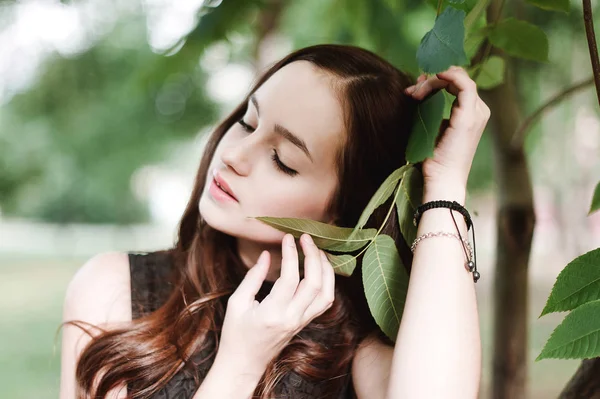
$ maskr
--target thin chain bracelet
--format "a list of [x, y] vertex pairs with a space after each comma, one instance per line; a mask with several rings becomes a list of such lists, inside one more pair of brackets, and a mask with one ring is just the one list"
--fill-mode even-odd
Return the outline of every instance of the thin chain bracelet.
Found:
[[452, 237], [464, 243], [468, 250], [469, 254], [465, 267], [469, 272], [473, 272], [474, 268], [473, 257], [474, 259], [474, 252], [469, 241], [461, 238], [458, 234], [449, 232], [440, 231], [436, 232], [429, 232], [418, 237], [414, 240], [411, 246], [411, 253], [415, 251], [417, 245], [423, 240], [428, 238], [437, 237]]

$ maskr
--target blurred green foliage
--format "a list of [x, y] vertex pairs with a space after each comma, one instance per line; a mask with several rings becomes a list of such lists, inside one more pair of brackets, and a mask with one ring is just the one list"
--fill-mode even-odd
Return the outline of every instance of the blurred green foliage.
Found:
[[[33, 218], [56, 222], [129, 223], [147, 220], [148, 215], [143, 204], [138, 203], [131, 191], [131, 175], [144, 164], [162, 161], [175, 147], [189, 143], [203, 128], [216, 123], [220, 108], [206, 93], [208, 73], [201, 68], [199, 61], [205, 50], [216, 43], [238, 49], [230, 53], [230, 60], [254, 63], [258, 44], [264, 32], [260, 16], [278, 9], [277, 32], [289, 40], [293, 48], [327, 42], [354, 44], [373, 50], [413, 76], [417, 75], [416, 50], [422, 37], [433, 26], [438, 1], [406, 0], [254, 0], [250, 1], [226, 0], [198, 10], [198, 25], [166, 54], [155, 53], [148, 44], [144, 8], [123, 14], [114, 28], [83, 53], [68, 57], [54, 53], [47, 57], [39, 69], [35, 83], [0, 108], [0, 208], [5, 215]], [[521, 12], [545, 30], [572, 28], [571, 32], [581, 32], [575, 9], [569, 14], [542, 11], [527, 5]], [[469, 184], [471, 190], [483, 188], [491, 181], [492, 173], [490, 139], [484, 134], [472, 171]], [[551, 67], [519, 61], [519, 77], [527, 87], [526, 108], [535, 107], [538, 101], [536, 84], [530, 80], [533, 74]], [[234, 44], [236, 35], [246, 38], [245, 45]], [[464, 2], [465, 9], [473, 8], [474, 0]], [[564, 77], [553, 67], [551, 72], [557, 78]], [[4, 1], [3, 8], [10, 8], [14, 3]]]
[[133, 200], [130, 188], [130, 176], [142, 163], [160, 160], [173, 142], [184, 140], [197, 133], [198, 128], [214, 120], [216, 109], [203, 90], [206, 77], [199, 68], [183, 68], [165, 73], [152, 79], [144, 79], [144, 74], [164, 57], [152, 52], [145, 42], [145, 23], [141, 17], [121, 21], [113, 31], [85, 53], [69, 58], [52, 55], [44, 65], [38, 81], [31, 89], [14, 97], [3, 110], [0, 151], [0, 199], [5, 213], [60, 222], [113, 222], [124, 223], [142, 220], [145, 216], [143, 208]]

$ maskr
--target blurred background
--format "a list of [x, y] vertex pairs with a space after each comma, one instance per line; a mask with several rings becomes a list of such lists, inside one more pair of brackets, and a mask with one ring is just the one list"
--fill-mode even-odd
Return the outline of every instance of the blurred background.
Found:
[[[373, 50], [402, 69], [418, 74], [415, 55], [420, 39], [434, 25], [436, 1], [422, 0], [205, 0], [72, 0], [0, 0], [0, 312], [0, 391], [5, 398], [52, 398], [58, 395], [60, 359], [59, 329], [65, 288], [76, 270], [94, 254], [107, 251], [147, 251], [169, 247], [174, 241], [177, 223], [186, 203], [207, 132], [242, 99], [259, 71], [296, 47], [328, 42], [355, 44]], [[548, 360], [534, 362], [549, 334], [562, 319], [562, 314], [537, 319], [558, 273], [572, 258], [600, 245], [600, 214], [587, 215], [594, 187], [600, 176], [600, 123], [595, 93], [591, 84], [544, 115], [527, 136], [525, 145], [533, 183], [536, 222], [530, 266], [529, 398], [556, 397], [580, 361]], [[579, 5], [573, 3], [571, 14], [551, 13], [509, 0], [506, 9], [541, 26], [550, 38], [550, 63], [516, 62], [517, 97], [524, 116], [530, 114], [544, 101], [567, 86], [592, 76]], [[496, 239], [496, 199], [491, 138], [485, 133], [470, 177], [468, 207], [474, 214], [481, 281], [477, 284], [484, 349], [483, 397], [488, 397], [492, 343], [491, 336], [493, 274]]]

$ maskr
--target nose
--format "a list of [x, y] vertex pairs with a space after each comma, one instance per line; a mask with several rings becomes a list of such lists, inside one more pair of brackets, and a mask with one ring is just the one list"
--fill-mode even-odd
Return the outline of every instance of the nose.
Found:
[[236, 174], [243, 176], [249, 175], [251, 168], [251, 155], [253, 147], [249, 136], [236, 143], [224, 148], [221, 154], [221, 161], [227, 166], [234, 170]]

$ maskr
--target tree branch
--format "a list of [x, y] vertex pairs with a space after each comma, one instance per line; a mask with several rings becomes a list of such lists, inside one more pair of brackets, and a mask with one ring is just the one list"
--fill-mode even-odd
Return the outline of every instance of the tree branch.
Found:
[[[598, 377], [600, 370], [600, 358], [585, 359], [581, 362], [580, 366], [572, 378], [561, 393], [559, 397], [561, 399], [592, 398], [596, 399], [600, 397], [600, 383]], [[582, 0], [583, 4], [583, 14], [587, 40], [593, 72], [595, 86], [599, 104], [600, 106], [600, 62], [598, 54], [594, 30], [591, 0]]]
[[585, 80], [565, 89], [550, 99], [535, 111], [522, 123], [513, 136], [511, 140], [511, 147], [516, 148], [522, 146], [527, 132], [533, 123], [545, 112], [567, 98], [572, 94], [589, 86], [595, 82], [595, 77], [593, 76]]
[[[600, 383], [598, 377], [600, 370], [600, 358], [584, 359], [581, 363], [578, 369], [561, 393], [559, 399], [593, 398], [600, 398]], [[593, 77], [599, 104], [600, 106], [600, 62], [598, 54], [593, 22], [593, 16], [591, 4], [591, 0], [582, 0], [583, 6], [583, 16], [593, 73]]]
[[599, 59], [596, 41], [594, 29], [593, 16], [591, 4], [591, 0], [582, 0], [583, 4], [583, 14], [584, 22], [592, 66], [595, 81], [595, 85], [599, 104], [600, 106], [600, 59]]

